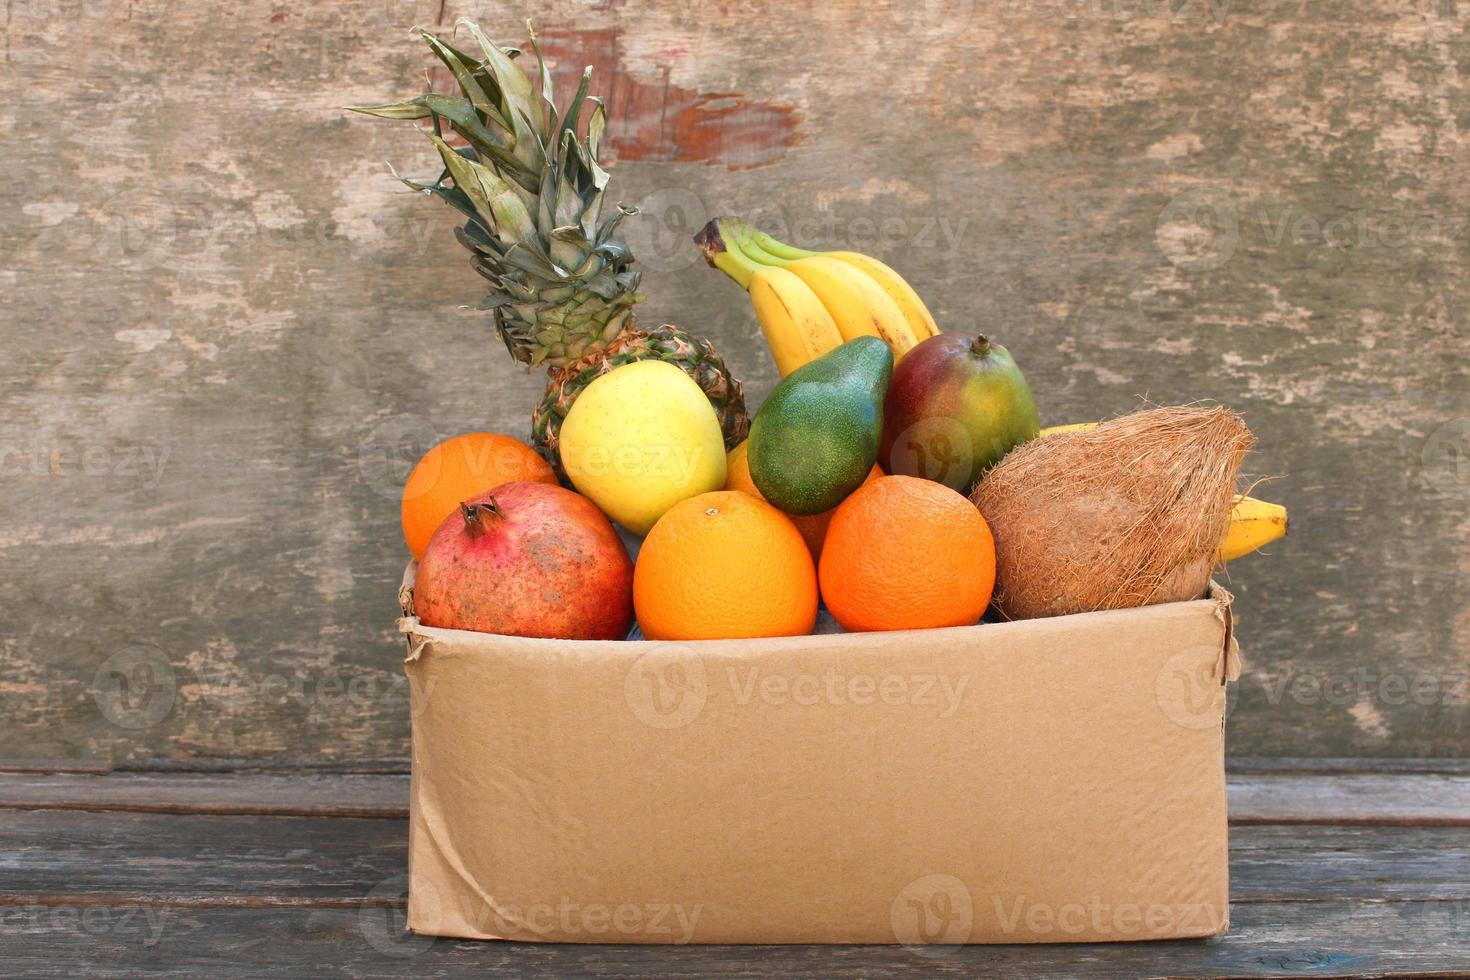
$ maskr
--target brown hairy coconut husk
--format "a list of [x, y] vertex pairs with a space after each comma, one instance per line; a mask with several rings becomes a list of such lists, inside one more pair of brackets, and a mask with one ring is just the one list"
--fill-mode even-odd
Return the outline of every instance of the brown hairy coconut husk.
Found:
[[1102, 423], [1094, 429], [1048, 436], [1017, 447], [983, 477], [970, 496], [991, 527], [996, 542], [997, 578], [993, 605], [1008, 619], [1024, 619], [1200, 598], [1206, 592], [1218, 547], [1228, 528], [1240, 465], [1254, 439], [1239, 415], [1218, 407], [1166, 407], [1145, 410]]

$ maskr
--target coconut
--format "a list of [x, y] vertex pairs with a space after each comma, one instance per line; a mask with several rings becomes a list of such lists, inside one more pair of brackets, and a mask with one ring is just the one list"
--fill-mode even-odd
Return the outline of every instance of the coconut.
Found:
[[1024, 619], [1200, 598], [1205, 594], [1219, 545], [1228, 528], [1239, 468], [1254, 439], [1239, 415], [1221, 408], [1192, 406], [1147, 409], [1087, 429], [1039, 438], [1014, 449], [984, 476], [970, 497], [991, 526], [996, 546], [997, 577], [993, 605], [1007, 619]]

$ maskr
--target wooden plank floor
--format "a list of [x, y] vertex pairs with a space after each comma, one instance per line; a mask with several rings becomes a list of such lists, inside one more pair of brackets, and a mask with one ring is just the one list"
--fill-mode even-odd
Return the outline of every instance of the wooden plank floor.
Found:
[[1300, 771], [1270, 764], [1231, 774], [1232, 930], [1219, 939], [1157, 943], [967, 947], [915, 950], [898, 947], [659, 947], [473, 943], [403, 934], [406, 777], [392, 774], [150, 773], [0, 773], [0, 966], [7, 975], [449, 976], [453, 975], [750, 977], [782, 973], [840, 976], [1461, 976], [1470, 974], [1470, 773], [1452, 766], [1440, 772]]

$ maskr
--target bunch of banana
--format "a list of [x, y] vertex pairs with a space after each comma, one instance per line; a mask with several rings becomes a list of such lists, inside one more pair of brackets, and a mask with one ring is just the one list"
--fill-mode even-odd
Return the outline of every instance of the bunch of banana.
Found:
[[782, 377], [846, 341], [866, 335], [884, 339], [897, 358], [922, 341], [939, 332], [932, 316], [911, 286], [896, 271], [872, 257], [849, 251], [812, 252], [784, 244], [735, 217], [714, 218], [694, 237], [710, 265], [721, 270], [750, 293], [757, 317]]
[[[1286, 535], [1288, 531], [1288, 513], [1284, 506], [1244, 495], [1236, 495], [1229, 527], [1217, 555], [1217, 562], [1228, 562], [1250, 553]], [[1044, 437], [1094, 428], [1099, 423], [1088, 422], [1055, 426], [1041, 429], [1039, 436]]]

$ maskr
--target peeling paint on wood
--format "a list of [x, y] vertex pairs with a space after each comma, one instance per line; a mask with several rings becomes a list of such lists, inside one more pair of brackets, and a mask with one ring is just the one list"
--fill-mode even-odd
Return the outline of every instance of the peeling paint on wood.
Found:
[[630, 66], [624, 59], [617, 29], [581, 30], [566, 24], [538, 31], [546, 57], [554, 60], [553, 78], [557, 93], [574, 92], [583, 65], [590, 65], [608, 111], [610, 140], [616, 161], [716, 163], [735, 171], [767, 166], [781, 159], [798, 139], [798, 117], [794, 106], [751, 99], [734, 92], [697, 92], [672, 83], [673, 62], [696, 57], [695, 50], [670, 44], [657, 51], [653, 60]]

